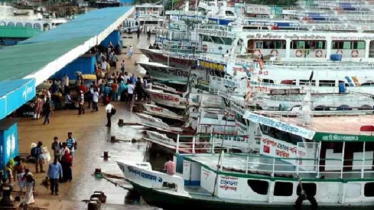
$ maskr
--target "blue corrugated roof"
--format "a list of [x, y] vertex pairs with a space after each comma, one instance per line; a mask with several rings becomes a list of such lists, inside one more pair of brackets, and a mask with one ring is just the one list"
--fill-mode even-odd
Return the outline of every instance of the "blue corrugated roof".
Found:
[[102, 32], [117, 20], [121, 16], [133, 7], [129, 6], [126, 7], [121, 7], [100, 9], [91, 11], [84, 15], [82, 15], [71, 21], [65, 24], [63, 24], [52, 30], [48, 32], [32, 38], [20, 43], [21, 44], [26, 44], [40, 42], [59, 41], [64, 40], [81, 37], [88, 37], [92, 38]]

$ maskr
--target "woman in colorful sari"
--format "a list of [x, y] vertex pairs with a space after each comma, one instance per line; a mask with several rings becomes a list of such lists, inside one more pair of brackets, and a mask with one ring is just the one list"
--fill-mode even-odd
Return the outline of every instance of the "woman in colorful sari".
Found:
[[33, 194], [33, 190], [35, 186], [35, 180], [32, 173], [28, 170], [30, 169], [25, 169], [25, 176], [24, 174], [26, 185], [25, 183], [26, 187], [25, 204], [31, 204], [35, 202], [34, 199]]
[[61, 163], [63, 174], [61, 181], [62, 182], [71, 181], [72, 179], [72, 171], [71, 167], [72, 167], [73, 158], [69, 152], [67, 151], [66, 150], [63, 156], [62, 155]]
[[42, 110], [43, 106], [43, 100], [41, 98], [37, 97], [34, 102], [35, 103], [34, 112], [34, 119], [39, 119], [42, 111], [43, 109]]
[[21, 195], [22, 193], [26, 183], [25, 178], [25, 170], [27, 167], [25, 163], [24, 163], [22, 159], [21, 158], [15, 166], [14, 167], [14, 171], [13, 169], [14, 175], [14, 180], [15, 182], [17, 178], [17, 180], [20, 191]]

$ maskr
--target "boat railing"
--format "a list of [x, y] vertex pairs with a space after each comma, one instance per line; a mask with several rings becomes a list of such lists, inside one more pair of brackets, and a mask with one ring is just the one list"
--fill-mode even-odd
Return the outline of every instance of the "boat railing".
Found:
[[[273, 157], [255, 154], [242, 154], [231, 153], [227, 154], [224, 154], [221, 159], [222, 171], [229, 171], [239, 173], [251, 174], [266, 175], [273, 177], [278, 177], [293, 178], [300, 177], [304, 179], [354, 179], [373, 178], [373, 159], [371, 158], [346, 159], [342, 158], [302, 158], [298, 157], [294, 158], [288, 157]], [[283, 156], [288, 156], [290, 152], [278, 151], [278, 155]], [[233, 162], [229, 160], [233, 157], [241, 158], [246, 161], [237, 161]], [[348, 162], [352, 162], [349, 164], [345, 164]]]
[[[238, 152], [236, 151], [246, 152], [251, 151], [250, 146], [251, 141], [247, 135], [227, 134], [219, 134], [212, 132], [210, 134], [204, 133], [193, 135], [178, 135], [175, 150], [176, 148], [176, 153], [186, 152], [194, 154], [199, 153], [214, 153], [221, 149], [227, 152], [233, 151]], [[252, 143], [257, 144], [256, 141], [252, 141]]]

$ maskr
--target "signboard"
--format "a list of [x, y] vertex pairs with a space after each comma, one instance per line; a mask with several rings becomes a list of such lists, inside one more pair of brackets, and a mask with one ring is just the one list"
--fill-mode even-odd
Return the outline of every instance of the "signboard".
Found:
[[[262, 135], [261, 139], [260, 148], [260, 154], [279, 158], [305, 158], [307, 157], [306, 150], [302, 148], [298, 147], [300, 148], [298, 149], [297, 145], [292, 144], [284, 141], [282, 141], [266, 135]], [[292, 163], [296, 162], [292, 159]]]
[[300, 127], [287, 123], [279, 121], [279, 120], [260, 115], [247, 111], [243, 118], [245, 118], [253, 122], [257, 123], [271, 127], [300, 136], [309, 139], [313, 139], [315, 132], [304, 128]]
[[317, 141], [321, 141], [340, 142], [374, 142], [374, 136], [358, 135], [343, 134], [325, 133], [321, 133], [319, 132], [314, 135], [313, 140]]
[[199, 59], [199, 66], [203, 68], [210, 69], [208, 70], [224, 71], [226, 66], [225, 64], [215, 63], [216, 62], [200, 61]]
[[272, 9], [268, 6], [262, 5], [250, 4], [246, 4], [246, 13], [255, 14], [270, 14], [271, 10]]
[[211, 36], [226, 37], [233, 37], [235, 36], [233, 32], [224, 31], [215, 29], [196, 29], [196, 33], [199, 34], [206, 34]]
[[227, 176], [220, 176], [220, 179], [219, 188], [224, 190], [227, 191], [237, 191], [238, 183], [238, 179], [237, 177]]

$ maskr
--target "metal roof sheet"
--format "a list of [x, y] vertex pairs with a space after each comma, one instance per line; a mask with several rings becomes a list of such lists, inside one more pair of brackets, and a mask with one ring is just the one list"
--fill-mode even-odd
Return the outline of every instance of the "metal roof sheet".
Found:
[[36, 78], [36, 86], [66, 65], [71, 62], [94, 46], [99, 43], [122, 23], [126, 16], [133, 11], [133, 7], [119, 7], [117, 8], [109, 8], [94, 10], [56, 28], [40, 34], [22, 42], [15, 46], [5, 48], [0, 51], [0, 82], [7, 80], [27, 78]]
[[27, 27], [8, 26], [0, 26], [0, 37], [5, 38], [29, 38], [40, 34], [41, 33], [43, 32], [39, 30]]

